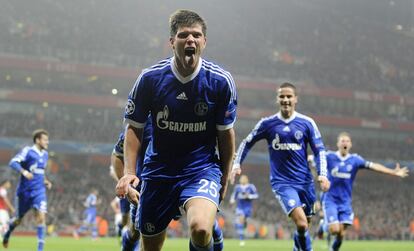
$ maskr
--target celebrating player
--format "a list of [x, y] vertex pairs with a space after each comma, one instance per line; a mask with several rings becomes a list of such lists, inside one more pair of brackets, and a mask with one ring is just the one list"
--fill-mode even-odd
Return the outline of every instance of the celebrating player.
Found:
[[267, 139], [270, 158], [270, 180], [272, 189], [286, 214], [292, 219], [296, 226], [297, 230], [294, 234], [294, 246], [295, 250], [312, 250], [310, 236], [308, 232], [309, 224], [311, 217], [314, 213], [313, 208], [315, 201], [315, 191], [313, 183], [313, 177], [307, 161], [307, 146], [309, 145], [315, 155], [320, 161], [318, 172], [318, 181], [323, 191], [329, 190], [329, 182], [326, 176], [326, 163], [324, 146], [321, 139], [321, 135], [314, 121], [308, 117], [296, 112], [295, 109], [298, 99], [296, 92], [296, 87], [290, 83], [283, 83], [277, 91], [277, 102], [280, 107], [279, 112], [272, 116], [260, 120], [253, 130], [240, 144], [232, 171], [231, 180], [234, 181], [234, 176], [241, 173], [241, 165], [247, 154], [256, 142], [262, 139]]
[[403, 178], [409, 175], [407, 167], [400, 168], [400, 166], [397, 162], [395, 169], [390, 169], [378, 163], [367, 161], [357, 154], [350, 154], [352, 143], [350, 134], [343, 132], [339, 134], [337, 142], [338, 151], [334, 152], [330, 151], [327, 154], [327, 161], [328, 177], [331, 183], [331, 188], [323, 195], [322, 203], [325, 217], [325, 221], [329, 224], [329, 232], [336, 237], [332, 243], [331, 250], [338, 251], [342, 243], [347, 227], [353, 224], [354, 216], [352, 206], [352, 186], [358, 170], [363, 169], [367, 169], [386, 174], [397, 176]]
[[[136, 159], [141, 147], [143, 129], [149, 113], [152, 113], [153, 137], [147, 149], [142, 175], [143, 187], [139, 203], [138, 226], [142, 236], [144, 250], [161, 250], [166, 236], [166, 228], [171, 219], [179, 213], [179, 207], [183, 207], [187, 214], [190, 232], [190, 250], [213, 250], [212, 230], [220, 197], [224, 197], [227, 186], [227, 181], [235, 147], [233, 125], [236, 113], [236, 92], [232, 76], [217, 65], [201, 58], [201, 54], [206, 45], [206, 23], [195, 11], [179, 10], [170, 17], [170, 43], [174, 56], [163, 61], [143, 71], [130, 93], [125, 113], [125, 120], [128, 124], [125, 139], [125, 175], [120, 180], [116, 188], [118, 196], [124, 196], [127, 192], [130, 184], [136, 185], [139, 181], [135, 173]], [[218, 142], [219, 157], [214, 153]]]

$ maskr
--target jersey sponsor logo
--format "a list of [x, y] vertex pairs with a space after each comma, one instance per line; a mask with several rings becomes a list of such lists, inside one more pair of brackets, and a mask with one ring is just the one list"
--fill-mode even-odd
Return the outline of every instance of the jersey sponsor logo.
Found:
[[340, 172], [338, 167], [336, 165], [336, 167], [332, 169], [331, 174], [334, 177], [345, 179], [349, 179], [351, 178], [351, 174], [349, 173]]
[[195, 104], [194, 110], [195, 114], [199, 116], [204, 116], [206, 115], [208, 111], [208, 107], [207, 103], [203, 102], [199, 102]]
[[293, 150], [295, 151], [303, 149], [301, 144], [293, 143], [280, 143], [280, 138], [278, 134], [276, 132], [275, 138], [272, 142], [272, 148], [275, 150]]
[[125, 113], [128, 115], [130, 115], [134, 113], [135, 109], [135, 105], [133, 101], [129, 99], [127, 102], [126, 106], [125, 107]]
[[178, 122], [174, 121], [169, 121], [168, 119], [169, 115], [169, 111], [168, 106], [165, 106], [163, 110], [163, 111], [158, 112], [156, 118], [156, 123], [158, 127], [159, 128], [163, 130], [167, 130], [175, 132], [198, 132], [205, 131], [207, 130], [207, 126], [206, 121], [197, 122], [191, 123]]

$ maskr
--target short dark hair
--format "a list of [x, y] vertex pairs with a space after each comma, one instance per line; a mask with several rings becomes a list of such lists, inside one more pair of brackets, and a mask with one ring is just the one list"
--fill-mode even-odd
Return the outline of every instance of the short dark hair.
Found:
[[281, 84], [279, 88], [279, 89], [284, 88], [291, 88], [293, 90], [295, 95], [297, 94], [296, 88], [294, 84], [293, 86], [293, 84], [288, 82], [285, 82]]
[[177, 32], [180, 27], [187, 27], [191, 26], [195, 24], [200, 24], [202, 27], [202, 31], [205, 37], [207, 29], [206, 23], [201, 16], [196, 13], [195, 11], [181, 9], [176, 11], [170, 16], [169, 22], [170, 26], [170, 36], [173, 37], [175, 36]]
[[33, 142], [36, 143], [36, 139], [40, 139], [42, 135], [46, 135], [47, 136], [49, 135], [47, 131], [44, 129], [38, 129], [34, 130], [32, 134], [33, 138]]

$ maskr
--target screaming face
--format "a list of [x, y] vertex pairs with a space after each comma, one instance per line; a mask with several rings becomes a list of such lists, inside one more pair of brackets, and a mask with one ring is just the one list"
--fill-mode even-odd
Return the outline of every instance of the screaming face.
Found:
[[174, 52], [175, 63], [177, 68], [181, 75], [187, 76], [194, 72], [197, 66], [201, 56], [201, 54], [204, 49], [206, 45], [206, 39], [202, 31], [202, 26], [199, 24], [195, 24], [188, 27], [180, 27], [177, 32], [175, 36], [170, 38], [170, 43], [172, 48]]

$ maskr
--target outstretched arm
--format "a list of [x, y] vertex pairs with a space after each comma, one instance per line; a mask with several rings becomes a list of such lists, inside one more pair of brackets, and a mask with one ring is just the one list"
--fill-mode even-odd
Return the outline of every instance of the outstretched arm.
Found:
[[397, 176], [403, 178], [408, 176], [409, 171], [407, 167], [400, 168], [400, 164], [398, 163], [396, 163], [396, 165], [394, 169], [392, 169], [388, 168], [381, 164], [372, 162], [371, 167], [370, 165], [370, 170], [374, 170], [374, 171], [383, 173], [385, 174]]

